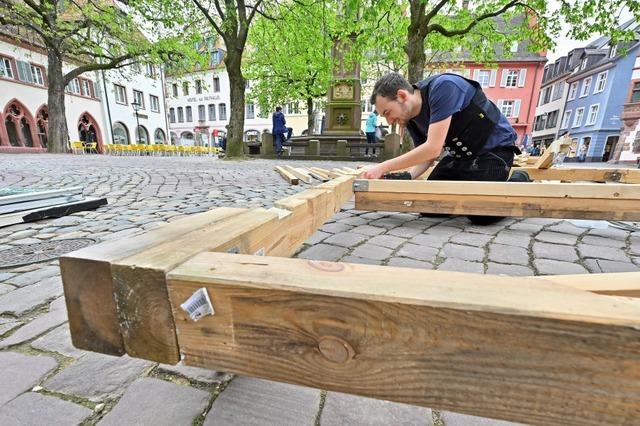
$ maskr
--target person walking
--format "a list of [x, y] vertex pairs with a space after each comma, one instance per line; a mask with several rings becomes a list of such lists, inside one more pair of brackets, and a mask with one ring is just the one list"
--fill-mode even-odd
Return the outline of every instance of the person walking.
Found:
[[[369, 115], [366, 122], [365, 126], [365, 130], [367, 145], [371, 144], [375, 144], [377, 142], [376, 137], [377, 119], [378, 115], [377, 111], [373, 110]], [[365, 157], [369, 157], [369, 147], [367, 146], [365, 150]], [[376, 148], [372, 146], [372, 152], [373, 156], [376, 156]]]
[[286, 126], [286, 121], [282, 108], [278, 106], [272, 116], [272, 132], [276, 146], [276, 155], [281, 157], [283, 150], [283, 144], [287, 138], [284, 135], [290, 131]]

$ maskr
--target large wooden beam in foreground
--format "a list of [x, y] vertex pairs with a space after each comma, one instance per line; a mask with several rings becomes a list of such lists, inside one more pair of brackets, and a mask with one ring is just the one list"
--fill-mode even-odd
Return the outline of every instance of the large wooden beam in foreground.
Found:
[[539, 169], [531, 167], [514, 167], [511, 171], [520, 170], [527, 172], [529, 176], [532, 180], [556, 180], [568, 182], [586, 181], [591, 182], [614, 182], [621, 183], [640, 184], [640, 170], [636, 169], [620, 168], [577, 168], [563, 167], [543, 169]]
[[620, 272], [622, 273], [592, 274], [551, 275], [536, 277], [536, 279], [543, 279], [558, 284], [570, 286], [574, 288], [592, 292], [598, 294], [636, 298], [640, 299], [640, 275], [636, 272]]
[[500, 216], [564, 218], [602, 220], [622, 220], [633, 221], [640, 220], [640, 185], [627, 184], [555, 183], [543, 183], [436, 181], [355, 180], [354, 185], [356, 210], [374, 210], [455, 214], [460, 215], [491, 215]]
[[[371, 397], [490, 417], [543, 425], [631, 425], [640, 417], [640, 309], [610, 296], [597, 295], [541, 280], [376, 266], [211, 253], [202, 253], [168, 273], [168, 287], [178, 332], [179, 345], [186, 364]], [[194, 322], [178, 307], [200, 287], [206, 287], [216, 313]]]

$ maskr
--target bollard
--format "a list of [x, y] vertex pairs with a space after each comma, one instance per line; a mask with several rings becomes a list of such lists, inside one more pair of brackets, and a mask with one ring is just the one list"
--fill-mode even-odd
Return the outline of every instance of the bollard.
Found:
[[307, 146], [305, 151], [305, 155], [312, 156], [320, 156], [320, 141], [317, 139], [310, 139]]
[[263, 133], [261, 139], [260, 154], [263, 156], [270, 156], [274, 155], [275, 151], [274, 146], [274, 138], [273, 134], [269, 133]]
[[336, 145], [336, 156], [339, 157], [346, 157], [348, 156], [347, 151], [347, 140], [338, 139]]

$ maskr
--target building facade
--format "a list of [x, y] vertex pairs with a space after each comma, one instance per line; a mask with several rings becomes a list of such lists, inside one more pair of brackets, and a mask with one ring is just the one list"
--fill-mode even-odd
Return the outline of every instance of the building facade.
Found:
[[627, 95], [623, 107], [622, 118], [623, 126], [618, 144], [614, 150], [614, 160], [625, 163], [640, 163], [640, 57], [636, 56]]

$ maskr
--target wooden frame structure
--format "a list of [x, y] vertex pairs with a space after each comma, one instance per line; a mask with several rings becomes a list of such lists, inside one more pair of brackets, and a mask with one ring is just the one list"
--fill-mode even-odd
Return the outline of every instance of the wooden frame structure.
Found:
[[[60, 261], [73, 344], [78, 348], [115, 355], [127, 355], [172, 364], [182, 359], [185, 364], [372, 397], [490, 417], [537, 424], [590, 425], [633, 424], [640, 416], [640, 298], [640, 273], [536, 277], [522, 278], [290, 259], [301, 244], [353, 196], [354, 175], [337, 178], [275, 203], [274, 209], [214, 209], [123, 240], [110, 241], [66, 255]], [[195, 322], [179, 306], [204, 286], [216, 312]]]

